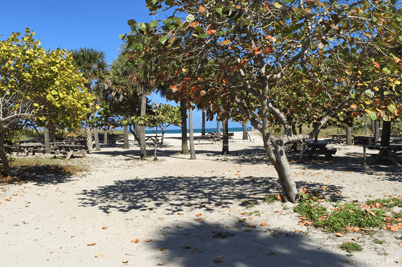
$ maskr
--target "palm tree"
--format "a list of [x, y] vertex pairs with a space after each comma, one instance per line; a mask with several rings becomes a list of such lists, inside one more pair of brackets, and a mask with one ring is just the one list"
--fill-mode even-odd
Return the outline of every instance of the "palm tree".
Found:
[[[71, 51], [74, 62], [73, 64], [80, 70], [84, 77], [87, 81], [84, 85], [88, 91], [88, 92], [93, 93], [94, 83], [97, 84], [101, 83], [107, 70], [107, 65], [104, 52], [89, 48], [80, 48]], [[87, 116], [86, 128], [85, 128], [87, 144], [88, 149], [92, 151], [92, 141], [90, 123], [91, 118], [94, 116], [94, 113], [88, 113]], [[97, 133], [95, 133], [95, 138], [99, 141], [97, 138]], [[92, 103], [95, 105], [98, 103]]]

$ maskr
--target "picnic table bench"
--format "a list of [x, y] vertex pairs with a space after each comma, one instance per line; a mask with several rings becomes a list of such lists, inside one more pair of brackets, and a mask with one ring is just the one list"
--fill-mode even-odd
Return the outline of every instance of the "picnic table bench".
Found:
[[74, 152], [78, 152], [79, 153], [84, 157], [86, 157], [86, 154], [85, 145], [73, 144], [58, 144], [55, 148], [53, 152], [56, 156], [59, 154], [61, 154], [66, 155], [66, 159], [68, 159], [72, 156]]
[[[207, 132], [206, 135], [202, 135], [198, 137], [198, 144], [199, 144], [201, 140], [205, 139], [207, 140], [211, 140], [211, 139], [215, 142], [220, 141], [223, 136], [222, 132], [218, 137], [218, 133], [216, 132]], [[230, 140], [234, 135], [234, 133], [231, 132], [227, 134]]]
[[43, 144], [41, 143], [22, 143], [17, 146], [18, 150], [17, 151], [17, 156], [20, 152], [28, 154], [29, 156], [29, 153], [32, 153], [32, 155], [35, 155], [35, 153], [45, 153], [46, 151]]
[[398, 162], [398, 160], [402, 159], [402, 153], [397, 153], [402, 150], [402, 145], [391, 145], [387, 146], [375, 145], [371, 145], [366, 148], [379, 150], [379, 152], [376, 156], [373, 163], [375, 164], [380, 160], [386, 160], [390, 161], [396, 166], [401, 166]]
[[334, 154], [338, 151], [335, 149], [327, 149], [327, 147], [328, 141], [306, 141], [306, 146], [308, 147], [304, 149], [303, 153], [305, 153], [307, 154], [309, 158], [311, 158], [315, 155], [326, 155], [324, 156], [328, 159], [331, 159], [333, 154]]

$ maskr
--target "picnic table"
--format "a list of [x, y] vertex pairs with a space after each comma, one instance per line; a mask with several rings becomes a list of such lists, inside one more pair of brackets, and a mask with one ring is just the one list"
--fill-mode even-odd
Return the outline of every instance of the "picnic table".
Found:
[[43, 153], [45, 153], [44, 145], [41, 143], [35, 142], [37, 143], [23, 143], [18, 145], [17, 148], [18, 148], [17, 155], [21, 152], [25, 153], [28, 155], [31, 151], [34, 156], [36, 152]]
[[72, 156], [74, 152], [79, 152], [84, 157], [86, 157], [85, 145], [73, 144], [59, 144], [54, 148], [58, 150], [56, 150], [53, 152], [57, 155], [60, 153], [66, 155], [66, 159], [68, 159]]
[[375, 145], [371, 145], [367, 147], [370, 149], [374, 149], [379, 150], [379, 152], [376, 156], [373, 163], [375, 164], [380, 160], [386, 160], [390, 161], [396, 166], [400, 166], [399, 162], [398, 164], [398, 159], [402, 158], [402, 153], [397, 153], [402, 150], [402, 145], [391, 145], [387, 146]]
[[335, 134], [331, 135], [332, 138], [330, 140], [330, 142], [337, 143], [341, 143], [345, 141], [346, 141], [346, 134]]
[[309, 158], [311, 158], [315, 155], [325, 155], [327, 159], [331, 159], [333, 154], [335, 154], [337, 150], [335, 149], [327, 149], [327, 147], [328, 141], [321, 140], [319, 141], [306, 141], [306, 144], [307, 148], [302, 152], [307, 154]]
[[149, 136], [145, 136], [145, 141], [149, 141], [150, 140], [154, 143], [159, 143], [159, 138], [157, 136], [153, 135], [147, 135]]

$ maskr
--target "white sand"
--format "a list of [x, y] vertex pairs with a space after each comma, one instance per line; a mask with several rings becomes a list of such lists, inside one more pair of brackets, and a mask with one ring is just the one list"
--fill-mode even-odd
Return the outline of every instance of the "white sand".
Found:
[[[402, 261], [402, 247], [396, 237], [402, 236], [402, 231], [393, 232], [378, 230], [375, 237], [355, 233], [338, 237], [315, 228], [298, 225], [298, 214], [293, 212], [293, 204], [276, 202], [268, 205], [262, 199], [267, 194], [276, 194], [280, 191], [275, 170], [267, 162], [259, 135], [252, 135], [253, 142], [241, 140], [241, 133], [236, 133], [229, 145], [231, 154], [227, 156], [220, 155], [222, 145], [203, 140], [196, 148], [197, 160], [190, 160], [188, 155], [180, 155], [180, 135], [166, 135], [166, 146], [158, 151], [159, 161], [139, 160], [136, 154], [139, 150], [137, 144], [127, 151], [117, 147], [104, 147], [101, 152], [94, 152], [86, 159], [76, 158], [70, 160], [90, 162], [92, 170], [89, 174], [65, 178], [39, 175], [38, 182], [19, 185], [0, 184], [0, 266], [120, 266], [126, 264], [132, 266], [153, 266], [165, 262], [167, 266], [215, 266], [214, 260], [221, 260], [220, 266], [251, 267], [272, 266], [399, 266]], [[356, 200], [361, 201], [384, 197], [387, 193], [394, 196], [402, 194], [401, 168], [390, 166], [371, 166], [367, 169], [362, 167], [362, 147], [330, 145], [339, 148], [333, 159], [327, 162], [306, 160], [292, 165], [292, 169], [296, 174], [298, 186], [319, 190], [327, 198], [336, 193], [340, 202]], [[344, 241], [351, 242], [354, 237], [364, 250], [349, 257], [339, 247]], [[241, 202], [247, 199], [255, 206], [249, 209]], [[375, 244], [374, 238], [385, 240], [385, 244]], [[262, 216], [244, 214], [258, 210]], [[320, 190], [323, 185], [327, 185], [328, 191]], [[154, 155], [150, 147], [148, 155]], [[131, 243], [138, 238], [140, 243]]]

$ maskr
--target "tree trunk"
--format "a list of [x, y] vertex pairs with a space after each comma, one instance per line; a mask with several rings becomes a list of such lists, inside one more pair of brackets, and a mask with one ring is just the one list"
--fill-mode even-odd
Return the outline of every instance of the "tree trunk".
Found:
[[0, 159], [2, 163], [2, 169], [1, 173], [6, 176], [9, 176], [10, 172], [10, 168], [7, 156], [5, 149], [5, 146], [4, 141], [6, 132], [4, 130], [0, 135]]
[[302, 134], [302, 124], [300, 124], [299, 127], [299, 134]]
[[205, 109], [202, 109], [202, 136], [205, 136]]
[[223, 120], [222, 124], [223, 128], [223, 139], [222, 154], [225, 155], [229, 154], [229, 148], [228, 135], [229, 137], [228, 130], [228, 119], [227, 117]]
[[91, 129], [88, 124], [85, 129], [86, 141], [87, 147], [89, 151], [92, 151], [93, 149], [92, 142], [92, 138]]
[[128, 125], [125, 125], [124, 128], [124, 138], [123, 149], [128, 149], [130, 148], [129, 144], [128, 133]]
[[188, 155], [189, 153], [188, 143], [187, 132], [187, 117], [186, 100], [180, 100], [181, 115], [182, 121], [181, 125], [182, 133], [182, 149], [181, 154]]
[[[140, 126], [140, 157], [142, 158], [147, 157], [146, 145], [145, 140], [145, 126]], [[142, 95], [141, 110], [140, 116], [142, 117], [145, 116], [146, 110], [146, 103], [147, 99], [145, 94], [143, 93]]]
[[99, 136], [98, 129], [96, 125], [94, 129], [95, 143], [96, 151], [101, 151], [100, 147]]
[[217, 135], [220, 140], [220, 122], [221, 121], [217, 120]]
[[381, 140], [381, 146], [388, 146], [390, 145], [391, 127], [391, 121], [383, 121], [382, 135]]
[[242, 124], [243, 132], [243, 140], [248, 140], [248, 139], [247, 124], [243, 122]]
[[50, 139], [49, 132], [48, 128], [44, 127], [44, 140], [46, 153], [50, 153]]
[[352, 145], [352, 127], [348, 125], [347, 124], [346, 133], [346, 145]]
[[107, 145], [108, 141], [107, 139], [109, 138], [107, 138], [108, 132], [107, 128], [106, 130], [105, 128], [104, 133], [103, 144], [106, 145]]
[[194, 145], [193, 127], [193, 109], [192, 102], [189, 111], [189, 119], [190, 137], [190, 159], [196, 159], [196, 157]]

